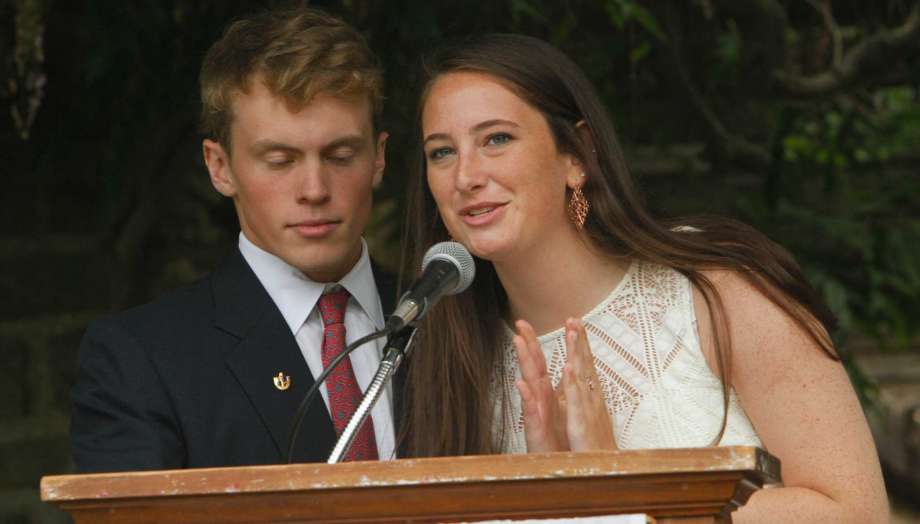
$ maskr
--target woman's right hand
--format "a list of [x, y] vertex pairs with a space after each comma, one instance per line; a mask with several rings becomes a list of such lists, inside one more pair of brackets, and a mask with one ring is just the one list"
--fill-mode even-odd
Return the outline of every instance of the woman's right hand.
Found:
[[512, 338], [517, 353], [521, 377], [515, 384], [521, 396], [525, 435], [528, 452], [566, 451], [570, 449], [566, 433], [565, 414], [565, 405], [560, 391], [554, 390], [547, 370], [545, 359], [532, 326], [524, 320], [518, 320], [515, 324], [518, 334]]

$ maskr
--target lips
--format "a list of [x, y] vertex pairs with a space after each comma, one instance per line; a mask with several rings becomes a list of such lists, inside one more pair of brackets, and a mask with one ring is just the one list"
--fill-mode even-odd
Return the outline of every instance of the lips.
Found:
[[485, 208], [480, 208], [475, 210], [471, 210], [471, 211], [467, 213], [469, 216], [478, 216], [494, 210], [494, 207], [489, 207]]
[[483, 202], [464, 207], [460, 211], [460, 216], [478, 216], [493, 211], [494, 209], [505, 205], [507, 203], [501, 202]]
[[301, 236], [307, 238], [321, 238], [330, 234], [341, 224], [341, 220], [323, 219], [317, 219], [313, 220], [307, 220], [292, 224], [289, 227], [295, 230]]
[[467, 224], [473, 226], [479, 226], [488, 224], [497, 219], [503, 212], [507, 202], [482, 202], [471, 205], [465, 207], [460, 210], [461, 219]]

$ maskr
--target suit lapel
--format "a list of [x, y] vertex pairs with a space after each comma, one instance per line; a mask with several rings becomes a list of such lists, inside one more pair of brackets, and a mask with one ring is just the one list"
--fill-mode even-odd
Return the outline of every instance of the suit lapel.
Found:
[[[227, 355], [225, 361], [256, 410], [278, 449], [280, 461], [286, 458], [288, 436], [297, 407], [314, 381], [294, 337], [277, 308], [241, 255], [237, 251], [226, 264], [214, 274], [213, 283], [216, 315], [215, 326], [241, 340]], [[318, 395], [307, 411], [295, 450], [295, 461], [324, 461], [335, 442], [335, 435], [328, 412]], [[280, 373], [291, 380], [288, 389], [278, 389], [273, 380]]]

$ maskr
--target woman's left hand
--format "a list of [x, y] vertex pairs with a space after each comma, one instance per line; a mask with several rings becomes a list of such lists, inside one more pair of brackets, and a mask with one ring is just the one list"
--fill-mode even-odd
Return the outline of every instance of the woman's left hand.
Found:
[[562, 388], [566, 410], [566, 431], [571, 451], [608, 450], [617, 450], [611, 417], [607, 409], [601, 385], [596, 373], [593, 356], [589, 348], [587, 334], [583, 322], [579, 319], [570, 318], [566, 322], [565, 338], [567, 351], [567, 362], [563, 373]]
[[566, 323], [567, 362], [560, 385], [554, 390], [547, 372], [546, 362], [534, 331], [528, 322], [521, 320], [515, 323], [518, 333], [513, 339], [521, 371], [521, 378], [516, 385], [521, 397], [527, 448], [529, 452], [608, 450], [617, 449], [613, 432], [613, 426], [595, 369], [584, 326], [581, 320], [569, 318]]

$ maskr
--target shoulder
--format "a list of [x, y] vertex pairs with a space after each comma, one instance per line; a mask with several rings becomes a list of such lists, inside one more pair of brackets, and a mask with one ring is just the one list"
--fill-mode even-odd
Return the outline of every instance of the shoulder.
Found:
[[[693, 307], [697, 322], [701, 350], [713, 372], [719, 375], [719, 368], [715, 345], [716, 322], [721, 314], [724, 341], [728, 343], [733, 377], [745, 367], [746, 362], [756, 362], [765, 357], [784, 357], [780, 354], [790, 351], [791, 346], [800, 347], [806, 343], [807, 335], [783, 309], [774, 303], [740, 272], [726, 269], [702, 270], [700, 275], [710, 283], [715, 293], [709, 295], [709, 302], [700, 286], [693, 286]], [[797, 344], [790, 344], [789, 337], [796, 339]]]
[[[706, 270], [699, 273], [711, 284], [721, 303], [730, 330], [734, 331], [741, 324], [746, 324], [760, 317], [760, 322], [753, 323], [752, 328], [757, 329], [776, 327], [776, 323], [785, 324], [786, 317], [782, 313], [782, 309], [774, 303], [746, 277], [738, 271], [725, 269]], [[715, 303], [711, 305], [705, 300], [702, 289], [694, 285], [695, 306], [699, 318], [710, 318], [710, 307], [716, 307]]]
[[[732, 355], [743, 359], [745, 355], [769, 360], [790, 358], [803, 348], [807, 348], [821, 358], [829, 358], [811, 335], [810, 330], [823, 334], [823, 329], [815, 318], [800, 304], [791, 299], [788, 306], [784, 308], [766, 295], [750, 278], [735, 269], [702, 270], [701, 275], [709, 281], [717, 294], [732, 349]], [[711, 346], [714, 329], [710, 308], [718, 305], [707, 303], [701, 290], [694, 286], [694, 307], [700, 328], [701, 341], [704, 347]], [[794, 318], [790, 310], [796, 311], [804, 318], [805, 325]]]
[[230, 307], [246, 310], [249, 316], [268, 298], [258, 279], [238, 251], [234, 251], [213, 272], [189, 284], [167, 291], [149, 302], [103, 317], [90, 326], [90, 332], [95, 333], [119, 330], [154, 339], [184, 334], [189, 330], [205, 325], [213, 326], [218, 311]]
[[[735, 271], [709, 271], [704, 273], [721, 296], [730, 344], [730, 382], [765, 447], [783, 462], [783, 476], [786, 487], [806, 487], [827, 496], [846, 510], [866, 521], [885, 512], [884, 490], [870, 433], [856, 395], [842, 364], [827, 354], [803, 326], [740, 273]], [[699, 292], [695, 290], [701, 342], [709, 360], [713, 354], [711, 326], [708, 309]]]
[[150, 302], [99, 318], [89, 325], [81, 342], [80, 359], [85, 364], [94, 361], [101, 365], [105, 362], [124, 361], [145, 361], [156, 357], [190, 355], [190, 349], [198, 347], [203, 349], [212, 337], [214, 322], [214, 302], [211, 291], [210, 278], [204, 278], [198, 282], [170, 291]]
[[164, 328], [170, 325], [188, 323], [190, 319], [194, 318], [213, 309], [214, 302], [210, 290], [210, 278], [207, 277], [192, 284], [172, 290], [147, 303], [104, 316], [91, 324], [89, 331], [93, 333], [102, 333], [115, 330], [120, 330], [143, 333]]

